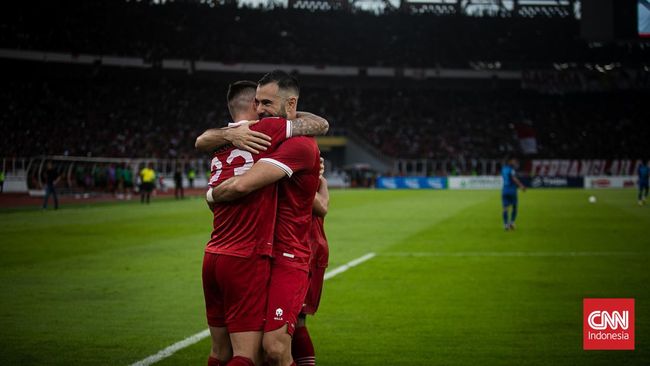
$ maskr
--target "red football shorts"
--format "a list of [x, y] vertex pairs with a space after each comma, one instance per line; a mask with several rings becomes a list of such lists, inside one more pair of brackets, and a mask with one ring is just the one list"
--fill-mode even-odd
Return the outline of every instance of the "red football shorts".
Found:
[[205, 253], [203, 265], [203, 286], [208, 324], [212, 327], [227, 327], [229, 333], [252, 331], [261, 331], [264, 327], [267, 297], [267, 289], [270, 272], [270, 258], [256, 255], [246, 258], [209, 253]]
[[308, 288], [309, 276], [307, 272], [290, 266], [279, 264], [275, 261], [271, 267], [271, 277], [269, 286], [267, 312], [266, 317], [266, 323], [264, 327], [264, 332], [268, 332], [276, 330], [287, 324], [287, 331], [289, 335], [293, 336], [298, 316], [302, 308], [303, 302]]
[[326, 268], [313, 265], [311, 267], [309, 279], [309, 285], [307, 293], [304, 302], [302, 313], [310, 315], [314, 315], [317, 310], [319, 306], [320, 301], [323, 287], [324, 277]]

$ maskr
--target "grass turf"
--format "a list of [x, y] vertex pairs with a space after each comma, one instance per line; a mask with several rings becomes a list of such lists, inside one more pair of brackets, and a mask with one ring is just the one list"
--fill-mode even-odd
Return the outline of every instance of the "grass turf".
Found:
[[[397, 365], [540, 364], [579, 365], [649, 364], [650, 360], [650, 293], [646, 288], [650, 278], [650, 242], [646, 229], [650, 223], [650, 207], [637, 207], [633, 190], [595, 191], [599, 203], [589, 204], [586, 197], [595, 192], [579, 190], [535, 190], [520, 194], [520, 212], [516, 232], [502, 231], [498, 191], [377, 191], [332, 191], [331, 211], [325, 223], [331, 246], [331, 269], [372, 251], [378, 256], [326, 282], [319, 314], [308, 321], [320, 365]], [[0, 365], [129, 365], [205, 328], [200, 273], [203, 246], [208, 237], [211, 217], [201, 199], [156, 201], [147, 207], [134, 202], [84, 207], [65, 207], [58, 211], [16, 211], [0, 213]], [[636, 299], [636, 351], [582, 351], [582, 299], [586, 297], [632, 297]], [[210, 341], [206, 339], [161, 361], [160, 365], [204, 365]], [[571, 251], [589, 255], [569, 255]]]

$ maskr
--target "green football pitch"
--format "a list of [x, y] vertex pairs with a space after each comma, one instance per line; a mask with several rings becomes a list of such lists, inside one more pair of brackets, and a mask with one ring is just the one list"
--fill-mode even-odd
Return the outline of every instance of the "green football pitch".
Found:
[[[650, 365], [650, 207], [637, 207], [634, 190], [591, 191], [579, 190], [531, 190], [521, 194], [517, 231], [507, 233], [502, 229], [499, 191], [397, 191], [333, 190], [326, 228], [331, 247], [330, 270], [372, 252], [376, 256], [326, 281], [319, 314], [307, 321], [315, 343], [318, 365]], [[0, 365], [130, 365], [207, 328], [200, 279], [203, 249], [211, 228], [211, 215], [200, 198], [181, 201], [159, 200], [146, 207], [137, 202], [68, 206], [56, 211], [22, 209], [0, 211]], [[636, 351], [583, 351], [582, 346], [582, 300], [591, 297], [635, 298]], [[205, 365], [210, 340], [204, 339], [165, 358], [155, 365]], [[588, 195], [597, 194], [598, 202], [590, 205]]]

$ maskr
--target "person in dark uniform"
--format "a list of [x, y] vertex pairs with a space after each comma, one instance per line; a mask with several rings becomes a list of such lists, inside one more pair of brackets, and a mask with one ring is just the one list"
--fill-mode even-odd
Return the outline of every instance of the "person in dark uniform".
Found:
[[3, 189], [5, 178], [5, 174], [4, 170], [0, 170], [0, 193], [3, 193]]
[[174, 174], [175, 191], [174, 191], [176, 200], [177, 199], [183, 199], [184, 197], [183, 178], [181, 170], [177, 167]]
[[54, 205], [54, 209], [57, 210], [58, 208], [58, 199], [56, 191], [55, 186], [60, 179], [60, 175], [56, 169], [53, 166], [52, 162], [47, 162], [47, 168], [44, 174], [44, 179], [46, 184], [45, 189], [45, 195], [43, 203], [43, 209], [47, 209], [49, 199], [50, 195], [53, 196]]
[[644, 163], [639, 166], [638, 171], [638, 184], [639, 188], [638, 197], [638, 205], [645, 205], [648, 194], [649, 187], [649, 183], [650, 169], [646, 163]]

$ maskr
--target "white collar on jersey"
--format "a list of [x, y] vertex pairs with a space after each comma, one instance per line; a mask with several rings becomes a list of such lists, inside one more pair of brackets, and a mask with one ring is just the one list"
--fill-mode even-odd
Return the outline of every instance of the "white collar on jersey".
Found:
[[232, 122], [228, 123], [228, 127], [234, 127], [239, 126], [243, 124], [249, 122], [246, 120], [242, 120], [237, 122]]

